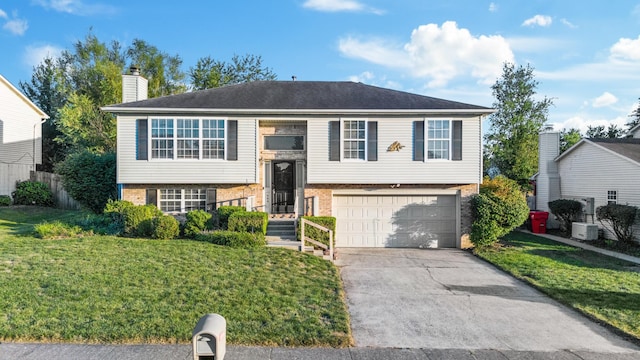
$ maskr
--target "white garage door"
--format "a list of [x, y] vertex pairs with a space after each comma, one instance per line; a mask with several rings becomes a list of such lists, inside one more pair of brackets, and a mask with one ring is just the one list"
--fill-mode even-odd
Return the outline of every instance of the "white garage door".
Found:
[[333, 195], [333, 207], [337, 222], [336, 227], [336, 247], [456, 247], [456, 231], [457, 225], [456, 196], [450, 195], [422, 196], [409, 195], [405, 196], [391, 195], [386, 196], [358, 195]]

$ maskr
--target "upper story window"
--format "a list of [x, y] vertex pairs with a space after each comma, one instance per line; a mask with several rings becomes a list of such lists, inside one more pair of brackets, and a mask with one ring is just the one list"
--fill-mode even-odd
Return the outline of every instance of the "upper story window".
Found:
[[225, 141], [225, 121], [217, 119], [204, 119], [202, 128], [203, 130], [203, 153], [202, 155], [204, 159], [224, 159]]
[[[218, 159], [237, 160], [237, 120], [185, 118], [152, 118], [150, 120], [151, 128], [150, 135], [151, 159]], [[145, 136], [147, 120], [142, 119], [137, 121], [137, 147], [136, 156], [137, 160], [147, 160], [146, 153], [147, 141]], [[229, 134], [227, 130], [227, 125], [233, 125], [233, 133]], [[234, 151], [229, 152], [227, 144], [230, 140], [234, 145], [230, 148]]]
[[450, 147], [450, 124], [449, 120], [428, 120], [427, 133], [427, 159], [433, 159], [450, 160]]
[[343, 123], [343, 159], [353, 159], [366, 160], [366, 126], [365, 128], [366, 121], [360, 120], [345, 120]]
[[174, 155], [174, 123], [173, 119], [152, 119], [151, 134], [152, 158], [163, 159], [173, 159]]
[[617, 204], [618, 197], [617, 190], [608, 190], [607, 193], [607, 204]]
[[413, 161], [448, 160], [458, 161], [462, 160], [462, 120], [435, 119], [429, 119], [422, 121], [414, 121]]

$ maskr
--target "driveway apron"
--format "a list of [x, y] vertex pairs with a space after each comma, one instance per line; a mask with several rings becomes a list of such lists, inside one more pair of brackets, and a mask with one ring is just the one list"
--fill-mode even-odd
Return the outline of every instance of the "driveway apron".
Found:
[[453, 349], [487, 349], [533, 351], [550, 351], [567, 350], [623, 353], [640, 350], [635, 345], [622, 339], [609, 330], [571, 309], [562, 305], [529, 286], [468, 253], [457, 249], [340, 249], [337, 263], [344, 283], [354, 339], [356, 347], [379, 347]]

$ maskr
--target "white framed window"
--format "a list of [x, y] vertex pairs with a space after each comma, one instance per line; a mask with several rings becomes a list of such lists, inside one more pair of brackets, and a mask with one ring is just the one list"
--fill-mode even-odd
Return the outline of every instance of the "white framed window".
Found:
[[219, 119], [202, 119], [202, 134], [203, 144], [202, 159], [225, 159], [225, 120]]
[[366, 160], [367, 148], [367, 133], [366, 120], [342, 120], [342, 158], [346, 160]]
[[188, 212], [194, 210], [206, 210], [206, 189], [159, 189], [159, 197], [158, 201], [160, 210], [164, 212]]
[[153, 159], [173, 159], [174, 155], [174, 123], [173, 119], [163, 119], [160, 118], [151, 120], [151, 151]]
[[607, 193], [607, 204], [617, 204], [618, 199], [618, 195], [617, 190], [608, 190]]
[[160, 189], [159, 194], [159, 207], [161, 211], [166, 212], [180, 212], [182, 203], [182, 191], [179, 189]]
[[197, 159], [201, 156], [199, 154], [200, 142], [199, 119], [179, 119], [177, 121], [177, 159]]
[[427, 146], [426, 147], [427, 153], [426, 160], [450, 160], [451, 146], [451, 125], [449, 120], [433, 119], [435, 120], [427, 120], [426, 133]]

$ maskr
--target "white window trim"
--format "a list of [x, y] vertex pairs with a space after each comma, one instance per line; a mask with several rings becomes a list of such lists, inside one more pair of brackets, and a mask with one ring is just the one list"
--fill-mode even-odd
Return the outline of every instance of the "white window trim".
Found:
[[[165, 213], [170, 214], [178, 214], [187, 212], [186, 207], [186, 190], [189, 189], [181, 188], [165, 188], [161, 189], [158, 189], [157, 198], [157, 207]], [[166, 211], [162, 210], [162, 203], [163, 201], [162, 192], [167, 190], [172, 190], [179, 191], [180, 195], [180, 211]], [[204, 191], [205, 197], [205, 206], [202, 210], [206, 210], [206, 188], [199, 188], [190, 190], [195, 190]], [[187, 201], [194, 201], [192, 198]], [[178, 201], [176, 200], [169, 200], [172, 201]]]
[[[228, 124], [228, 117], [182, 117], [168, 115], [170, 116], [147, 117], [148, 128], [147, 131], [147, 137], [149, 140], [147, 145], [149, 157], [149, 161], [157, 161], [161, 162], [166, 161], [192, 162], [203, 161], [226, 161], [228, 154], [228, 142], [227, 138]], [[178, 158], [178, 144], [177, 125], [178, 119], [194, 119], [198, 120], [199, 126], [199, 145], [198, 158]], [[211, 138], [203, 138], [202, 120], [224, 120], [224, 154], [222, 159], [217, 159], [203, 158], [203, 141]], [[173, 158], [153, 158], [153, 141], [152, 132], [153, 128], [152, 123], [154, 119], [168, 119], [173, 120], [173, 142]]]
[[[369, 120], [366, 118], [344, 118], [340, 120], [340, 161], [351, 162], [364, 162], [368, 161], [368, 124]], [[344, 158], [344, 145], [345, 139], [344, 135], [345, 127], [344, 123], [352, 121], [364, 121], [364, 159]]]
[[[453, 141], [452, 137], [452, 119], [448, 118], [425, 118], [424, 121], [424, 162], [450, 162], [452, 158], [452, 145]], [[429, 121], [447, 121], [449, 125], [448, 150], [448, 159], [429, 159], [429, 142], [430, 138], [428, 137], [429, 125]], [[438, 140], [443, 140], [443, 138], [435, 138]]]

